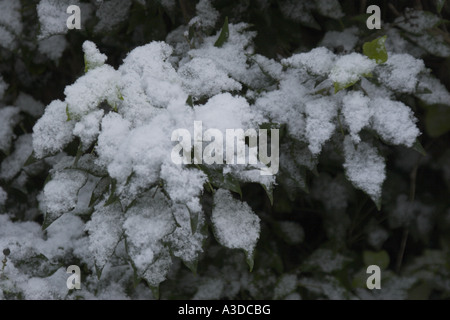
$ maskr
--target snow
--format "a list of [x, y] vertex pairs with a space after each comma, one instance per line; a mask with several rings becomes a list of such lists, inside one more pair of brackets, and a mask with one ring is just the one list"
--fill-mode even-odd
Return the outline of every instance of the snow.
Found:
[[78, 118], [90, 112], [95, 110], [100, 103], [106, 100], [113, 107], [118, 101], [118, 89], [117, 89], [119, 74], [115, 69], [108, 65], [103, 65], [88, 71], [85, 75], [77, 79], [75, 83], [65, 88], [64, 93], [66, 96], [65, 102], [67, 103], [70, 115]]
[[371, 100], [369, 107], [374, 112], [371, 121], [371, 126], [385, 141], [395, 144], [402, 144], [410, 148], [414, 143], [420, 132], [415, 124], [417, 120], [414, 116], [412, 110], [401, 102], [383, 98], [376, 98]]
[[386, 175], [384, 158], [379, 155], [374, 147], [367, 143], [361, 141], [356, 147], [351, 141], [351, 137], [346, 137], [344, 141], [344, 145], [345, 161], [343, 165], [348, 178], [354, 185], [356, 187], [360, 189], [370, 196], [374, 202], [380, 202], [382, 185]]
[[320, 14], [326, 17], [332, 18], [335, 19], [339, 19], [344, 17], [341, 6], [338, 0], [319, 0], [317, 1], [316, 2], [316, 8]]
[[307, 115], [306, 124], [306, 130], [305, 135], [309, 143], [309, 149], [314, 156], [321, 152], [322, 146], [332, 135], [336, 127], [336, 123], [332, 120], [337, 116], [337, 105], [335, 101], [326, 97], [306, 102], [305, 109]]
[[213, 61], [207, 58], [194, 58], [193, 60], [183, 65], [178, 69], [178, 73], [181, 77], [183, 82], [183, 86], [188, 93], [193, 97], [212, 96], [225, 91], [241, 90], [242, 87], [240, 83], [231, 78], [222, 70], [218, 69]]
[[37, 12], [39, 20], [40, 26], [40, 31], [39, 38], [40, 40], [56, 34], [63, 34], [67, 33], [68, 29], [66, 23], [69, 16], [66, 12], [68, 5], [76, 5], [80, 6], [79, 0], [41, 0], [37, 7]]
[[16, 37], [19, 37], [21, 35], [23, 28], [21, 12], [21, 6], [20, 2], [16, 1], [7, 0], [0, 3], [0, 12], [2, 13], [0, 16], [0, 46], [10, 50], [14, 50], [17, 46]]
[[105, 208], [104, 203], [100, 203], [95, 209], [90, 221], [85, 225], [84, 230], [89, 233], [89, 250], [94, 258], [96, 266], [101, 269], [105, 266], [111, 255], [113, 254], [116, 247], [122, 236], [122, 232], [123, 216], [122, 211], [116, 203]]
[[72, 132], [75, 125], [73, 120], [69, 121], [66, 112], [67, 104], [59, 100], [53, 100], [45, 109], [45, 113], [37, 122], [33, 128], [33, 147], [37, 158], [42, 158], [47, 155], [55, 153], [62, 150], [73, 138]]
[[52, 60], [56, 60], [60, 59], [68, 44], [67, 40], [66, 40], [64, 35], [53, 35], [43, 39], [38, 42], [38, 50]]
[[293, 292], [297, 289], [298, 280], [296, 275], [294, 274], [285, 274], [283, 275], [282, 275], [274, 289], [274, 299], [280, 299], [284, 298]]
[[35, 100], [32, 96], [21, 91], [15, 102], [15, 105], [22, 111], [36, 118], [39, 118], [44, 112], [44, 108], [45, 108], [44, 104], [39, 101]]
[[311, 51], [304, 53], [295, 54], [288, 58], [282, 60], [281, 63], [285, 65], [297, 68], [305, 68], [309, 72], [314, 74], [326, 76], [331, 70], [336, 57], [331, 51], [324, 47], [319, 47], [311, 50]]
[[0, 167], [0, 178], [7, 180], [5, 181], [11, 180], [15, 176], [21, 171], [22, 167], [28, 158], [32, 153], [33, 149], [32, 144], [32, 138], [31, 134], [24, 134], [19, 137], [15, 143], [15, 150], [6, 158], [1, 162]]
[[329, 77], [333, 82], [345, 85], [357, 82], [361, 77], [361, 76], [366, 75], [372, 72], [376, 65], [374, 61], [360, 54], [356, 53], [350, 53], [350, 54], [342, 56], [337, 59], [333, 68], [330, 73]]
[[43, 205], [47, 214], [45, 219], [50, 222], [58, 218], [63, 214], [74, 209], [76, 206], [79, 190], [83, 187], [87, 180], [87, 176], [84, 172], [73, 170], [66, 170], [62, 171], [59, 171], [52, 174], [52, 178], [45, 186], [43, 192]]
[[139, 274], [147, 280], [151, 286], [156, 286], [165, 279], [171, 264], [171, 259], [162, 242], [163, 238], [174, 231], [175, 225], [173, 220], [170, 206], [164, 196], [160, 191], [150, 190], [149, 194], [145, 197], [140, 198], [135, 205], [128, 210], [125, 220], [123, 225], [128, 247], [128, 252]]
[[101, 53], [100, 52], [94, 43], [90, 41], [85, 41], [82, 46], [86, 67], [88, 69], [93, 69], [104, 64], [107, 59], [107, 56]]
[[219, 13], [211, 4], [211, 0], [200, 0], [196, 6], [196, 16], [189, 22], [189, 26], [196, 24], [204, 28], [213, 28], [215, 25], [219, 17]]
[[381, 66], [377, 71], [379, 74], [380, 81], [389, 88], [394, 91], [404, 93], [412, 93], [415, 91], [418, 80], [418, 74], [425, 71], [424, 61], [413, 58], [410, 54], [390, 54], [387, 62]]
[[338, 49], [343, 48], [347, 52], [351, 52], [355, 47], [358, 41], [358, 30], [355, 26], [351, 28], [347, 28], [340, 32], [338, 31], [328, 31], [318, 45], [323, 46], [329, 48]]
[[330, 249], [321, 248], [314, 251], [307, 259], [303, 264], [303, 268], [309, 268], [309, 270], [313, 270], [317, 269], [327, 274], [340, 270], [342, 270], [344, 266], [350, 259]]
[[281, 231], [288, 240], [289, 243], [294, 244], [298, 244], [304, 241], [305, 235], [304, 229], [297, 223], [290, 221], [279, 221], [278, 224], [280, 228]]
[[214, 226], [215, 234], [219, 243], [231, 249], [242, 249], [247, 252], [248, 257], [252, 255], [260, 233], [260, 219], [245, 202], [242, 202], [233, 198], [230, 191], [219, 189], [214, 193], [214, 205], [211, 219]]
[[98, 110], [90, 113], [82, 117], [80, 121], [76, 123], [73, 132], [74, 135], [80, 137], [81, 142], [84, 150], [86, 150], [97, 138], [100, 132], [100, 124], [105, 111], [101, 110]]
[[342, 108], [342, 113], [344, 117], [344, 122], [348, 125], [351, 137], [354, 142], [357, 143], [361, 141], [361, 139], [358, 134], [361, 130], [363, 128], [369, 125], [369, 122], [373, 111], [370, 109], [369, 105], [370, 99], [359, 92], [356, 91], [348, 93], [343, 99]]
[[13, 130], [20, 120], [19, 114], [20, 110], [17, 108], [10, 106], [6, 106], [8, 107], [0, 108], [0, 150], [6, 152], [8, 151], [11, 145], [12, 140], [15, 136]]

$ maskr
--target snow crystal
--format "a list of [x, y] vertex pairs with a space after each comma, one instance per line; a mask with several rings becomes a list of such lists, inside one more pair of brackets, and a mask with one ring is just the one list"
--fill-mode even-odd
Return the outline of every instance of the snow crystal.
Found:
[[298, 68], [304, 67], [309, 72], [315, 74], [324, 76], [328, 74], [332, 68], [336, 56], [331, 51], [323, 47], [313, 48], [310, 52], [305, 53], [295, 54], [288, 58], [282, 60], [281, 63], [290, 66]]
[[84, 54], [85, 62], [87, 70], [88, 69], [93, 69], [104, 64], [107, 59], [107, 55], [100, 53], [100, 52], [94, 43], [90, 41], [85, 41], [82, 46]]
[[183, 85], [189, 94], [194, 97], [211, 96], [226, 91], [241, 90], [242, 87], [240, 83], [230, 78], [224, 71], [217, 69], [215, 64], [211, 59], [203, 58], [194, 58], [194, 59], [180, 67], [178, 71], [183, 81]]
[[104, 112], [103, 110], [97, 110], [86, 115], [81, 118], [80, 122], [76, 122], [73, 132], [74, 135], [80, 137], [81, 142], [84, 150], [86, 150], [95, 140], [99, 134], [100, 130], [100, 123], [102, 119]]
[[375, 67], [376, 63], [372, 60], [367, 57], [357, 53], [350, 53], [352, 54], [344, 55], [337, 59], [333, 68], [330, 73], [329, 77], [333, 82], [345, 85], [357, 82], [361, 77], [361, 76], [369, 74]]
[[313, 28], [320, 29], [320, 27], [312, 15], [311, 10], [315, 8], [315, 3], [308, 1], [302, 1], [288, 0], [286, 1], [280, 1], [279, 5], [281, 11], [284, 16], [294, 21], [298, 21], [305, 25]]
[[51, 36], [43, 39], [38, 42], [38, 46], [39, 52], [40, 52], [45, 55], [49, 58], [53, 60], [57, 60], [61, 58], [62, 55], [68, 44], [67, 40], [66, 40], [64, 35], [53, 35]]
[[89, 250], [92, 254], [95, 260], [95, 263], [98, 268], [103, 268], [113, 253], [122, 235], [122, 231], [123, 215], [119, 205], [115, 204], [105, 207], [104, 203], [100, 203], [95, 209], [94, 213], [92, 214], [91, 219], [85, 226], [85, 230], [89, 233]]
[[192, 19], [189, 23], [190, 26], [198, 23], [201, 27], [208, 28], [213, 28], [215, 25], [219, 17], [219, 13], [211, 4], [210, 0], [200, 0], [196, 6], [196, 12], [197, 16]]
[[167, 236], [167, 241], [170, 242], [173, 255], [180, 258], [186, 262], [197, 263], [199, 253], [203, 252], [202, 246], [206, 236], [201, 230], [205, 223], [204, 215], [201, 211], [197, 213], [198, 217], [197, 229], [195, 233], [193, 231], [191, 227], [191, 214], [184, 205], [175, 205], [173, 214], [177, 224], [175, 231]]
[[7, 180], [11, 179], [19, 173], [22, 167], [28, 158], [32, 153], [33, 149], [32, 144], [32, 138], [31, 134], [20, 135], [15, 144], [15, 148], [14, 152], [5, 159], [3, 161], [0, 166], [0, 178]]
[[348, 52], [352, 51], [355, 47], [358, 41], [358, 29], [355, 27], [345, 29], [341, 32], [337, 31], [328, 31], [323, 38], [319, 44], [321, 46], [339, 49], [337, 48], [343, 47], [344, 50]]
[[171, 264], [171, 259], [169, 253], [164, 247], [162, 241], [163, 238], [174, 231], [175, 225], [172, 216], [171, 208], [161, 191], [150, 190], [147, 196], [140, 198], [133, 207], [128, 210], [124, 224], [124, 228], [128, 246], [128, 251], [139, 274], [145, 278], [151, 286], [155, 286], [165, 279]]
[[305, 134], [309, 142], [309, 148], [312, 154], [316, 155], [320, 153], [323, 145], [332, 135], [336, 126], [333, 120], [337, 114], [337, 105], [335, 101], [329, 98], [325, 97], [306, 102], [305, 109], [307, 115], [306, 124], [306, 132]]
[[9, 107], [0, 108], [0, 150], [7, 152], [11, 145], [12, 140], [15, 136], [13, 132], [14, 127], [16, 126], [20, 119], [19, 114], [20, 110], [17, 108], [11, 106], [7, 106]]
[[229, 248], [237, 248], [245, 250], [250, 257], [253, 253], [254, 249], [259, 238], [260, 228], [260, 219], [251, 209], [247, 203], [236, 200], [232, 197], [231, 192], [223, 189], [220, 189], [215, 192], [214, 199], [214, 205], [211, 219], [213, 223], [217, 240], [223, 245]]
[[170, 103], [180, 101], [184, 104], [188, 96], [181, 88], [182, 81], [168, 60], [172, 52], [172, 48], [164, 42], [152, 42], [152, 43], [136, 48], [128, 54], [119, 70], [121, 76], [119, 88], [123, 98], [122, 104], [119, 110], [124, 116], [127, 119], [136, 125], [146, 123], [157, 114], [160, 108], [167, 108]]
[[[321, 200], [325, 207], [328, 212], [345, 212], [348, 205], [349, 197], [350, 195], [346, 187], [344, 179], [342, 176], [337, 176], [335, 179], [326, 174], [322, 174], [314, 180], [313, 185], [311, 192], [312, 197], [316, 199]], [[334, 195], [331, 198], [330, 195]]]
[[371, 100], [370, 105], [370, 109], [373, 110], [373, 114], [371, 122], [371, 127], [385, 140], [394, 144], [402, 144], [408, 147], [411, 147], [420, 133], [415, 123], [417, 120], [414, 116], [412, 110], [401, 102], [383, 98], [376, 98]]
[[[439, 80], [440, 79], [435, 78], [428, 74], [424, 74], [421, 76], [419, 76], [418, 87], [418, 93], [416, 93], [417, 96], [428, 104], [430, 105], [437, 104], [450, 104], [450, 94], [447, 89]], [[429, 93], [419, 93], [424, 91], [429, 90]]]
[[68, 108], [70, 116], [80, 117], [96, 109], [99, 104], [105, 100], [107, 100], [110, 105], [114, 106], [118, 100], [118, 91], [117, 86], [119, 77], [119, 73], [115, 69], [108, 65], [103, 65], [88, 71], [85, 75], [77, 79], [75, 83], [65, 88], [64, 92], [66, 96], [65, 102], [68, 104]]
[[80, 5], [79, 0], [41, 0], [37, 7], [37, 11], [39, 19], [40, 27], [40, 33], [39, 38], [43, 39], [56, 34], [63, 34], [67, 33], [68, 29], [66, 23], [69, 16], [66, 11], [69, 5]]
[[410, 54], [390, 54], [387, 62], [381, 65], [377, 71], [378, 72], [380, 81], [389, 88], [396, 92], [411, 93], [415, 91], [418, 80], [418, 74], [426, 69], [422, 60], [415, 59]]
[[0, 206], [3, 206], [4, 205], [6, 201], [8, 196], [6, 192], [4, 191], [2, 187], [0, 187]]
[[23, 92], [21, 92], [17, 98], [15, 104], [20, 110], [36, 118], [39, 118], [44, 112], [44, 104], [39, 101], [35, 100], [32, 96], [27, 94]]
[[369, 121], [371, 117], [372, 111], [369, 106], [370, 99], [365, 96], [359, 92], [349, 92], [343, 99], [342, 113], [343, 113], [345, 122], [348, 126], [352, 140], [357, 143], [361, 140], [358, 134], [361, 129], [369, 125]]
[[67, 104], [59, 100], [54, 100], [46, 107], [44, 115], [39, 119], [33, 128], [33, 147], [37, 158], [41, 158], [49, 154], [55, 153], [62, 150], [73, 138], [72, 133], [75, 124], [74, 121], [67, 121], [68, 117], [66, 111]]
[[378, 154], [376, 149], [367, 143], [361, 141], [356, 147], [351, 141], [351, 137], [346, 137], [344, 143], [345, 162], [343, 166], [344, 166], [348, 179], [358, 188], [362, 190], [366, 193], [376, 202], [380, 201], [382, 184], [386, 177], [385, 168], [385, 159]]
[[207, 178], [206, 174], [202, 171], [197, 169], [189, 169], [170, 163], [171, 164], [163, 163], [160, 177], [166, 182], [164, 187], [173, 201], [181, 203], [187, 203], [194, 197], [198, 197], [202, 192], [204, 183], [206, 182]]
[[52, 174], [52, 178], [45, 186], [43, 192], [44, 196], [42, 201], [47, 213], [46, 219], [50, 222], [56, 219], [63, 214], [72, 210], [76, 207], [76, 203], [78, 198], [78, 193], [87, 180], [86, 174], [80, 171], [70, 170], [65, 170]]
[[240, 128], [244, 129], [249, 128], [255, 128], [255, 120], [258, 121], [257, 114], [252, 109], [244, 97], [235, 97], [228, 93], [222, 93], [224, 94], [219, 94], [209, 99], [205, 105], [195, 106], [196, 121], [202, 121], [203, 129], [212, 128], [218, 129], [225, 134], [226, 129], [235, 129]]

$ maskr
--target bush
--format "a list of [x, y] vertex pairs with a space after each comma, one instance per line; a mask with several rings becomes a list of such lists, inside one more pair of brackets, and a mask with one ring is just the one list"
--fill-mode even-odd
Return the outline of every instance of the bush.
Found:
[[[145, 298], [180, 299], [442, 299], [450, 297], [450, 215], [448, 193], [450, 186], [449, 116], [448, 67], [450, 52], [447, 19], [450, 8], [444, 1], [418, 2], [416, 8], [407, 8], [407, 1], [398, 1], [396, 6], [379, 1], [383, 14], [382, 29], [368, 30], [365, 9], [349, 1], [248, 1], [232, 3], [223, 1], [65, 1], [43, 0], [39, 1], [5, 1], [0, 4], [0, 244], [4, 257], [0, 278], [1, 299], [130, 299]], [[240, 159], [239, 148], [228, 149], [228, 129], [255, 130], [249, 138], [237, 138], [251, 158], [252, 137], [270, 144], [270, 158], [258, 147], [258, 162], [230, 165], [231, 156]], [[81, 267], [81, 290], [66, 289], [66, 268], [72, 264]], [[80, 5], [82, 30], [67, 30], [67, 5]], [[368, 265], [380, 266], [382, 290], [369, 290], [366, 286]], [[202, 161], [195, 121], [201, 121], [205, 141]], [[184, 145], [183, 157], [174, 162]]]

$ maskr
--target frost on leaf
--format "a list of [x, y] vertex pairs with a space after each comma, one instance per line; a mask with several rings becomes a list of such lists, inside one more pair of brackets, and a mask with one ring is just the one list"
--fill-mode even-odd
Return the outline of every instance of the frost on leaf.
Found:
[[371, 117], [372, 111], [369, 106], [370, 99], [359, 92], [351, 92], [346, 95], [343, 99], [342, 112], [345, 122], [349, 128], [351, 137], [353, 141], [357, 143], [361, 140], [358, 134], [363, 127], [369, 125], [369, 121]]
[[[7, 49], [14, 50], [17, 46], [17, 38], [21, 35], [23, 27], [21, 13], [21, 5], [19, 1], [6, 0], [0, 2], [0, 12], [2, 13], [0, 16], [0, 46]], [[1, 97], [1, 90], [0, 88], [0, 99]]]
[[0, 206], [3, 206], [4, 205], [6, 201], [8, 196], [6, 192], [0, 187]]
[[346, 137], [344, 143], [344, 149], [345, 159], [344, 166], [348, 179], [352, 182], [354, 186], [360, 189], [370, 196], [375, 203], [379, 205], [381, 198], [382, 184], [386, 177], [385, 168], [385, 160], [377, 153], [377, 149], [365, 142], [361, 142], [357, 145], [354, 145], [349, 137]]
[[247, 256], [252, 256], [255, 247], [260, 234], [260, 219], [245, 202], [242, 202], [233, 198], [230, 191], [222, 189], [218, 189], [214, 196], [214, 205], [211, 217], [215, 232], [215, 235], [219, 243], [231, 249], [242, 249], [246, 252]]
[[102, 202], [96, 208], [91, 217], [91, 220], [86, 224], [85, 229], [89, 234], [89, 249], [95, 260], [95, 264], [101, 271], [113, 253], [122, 235], [122, 231], [123, 215], [119, 205], [117, 204], [105, 207]]
[[370, 103], [370, 108], [373, 112], [373, 115], [371, 123], [372, 128], [386, 141], [395, 144], [402, 144], [408, 147], [411, 147], [420, 133], [415, 123], [417, 120], [414, 116], [412, 110], [401, 102], [382, 98], [375, 98]]
[[143, 278], [152, 286], [156, 286], [165, 279], [171, 264], [171, 259], [168, 250], [162, 242], [163, 238], [174, 231], [175, 225], [172, 215], [172, 211], [168, 202], [160, 191], [151, 190], [141, 198], [137, 200], [136, 204], [129, 209], [126, 215], [124, 225], [127, 247], [127, 251], [139, 276]]
[[41, 158], [47, 155], [55, 153], [62, 150], [73, 138], [72, 132], [74, 127], [74, 121], [67, 121], [66, 104], [59, 100], [55, 100], [46, 107], [44, 115], [39, 119], [33, 129], [33, 146], [37, 158]]

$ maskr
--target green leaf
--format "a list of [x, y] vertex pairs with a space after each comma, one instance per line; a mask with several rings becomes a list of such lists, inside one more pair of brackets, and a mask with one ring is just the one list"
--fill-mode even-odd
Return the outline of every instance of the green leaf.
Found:
[[388, 253], [384, 250], [376, 252], [367, 250], [363, 252], [363, 260], [365, 265], [367, 266], [372, 265], [376, 265], [380, 267], [380, 269], [385, 269], [389, 266], [390, 260]]
[[446, 0], [437, 0], [436, 2], [437, 12], [440, 13], [441, 13], [442, 10], [446, 2]]
[[249, 252], [245, 250], [244, 251], [246, 259], [246, 261], [249, 267], [249, 270], [251, 273], [254, 267], [254, 250], [252, 254], [249, 254]]
[[96, 263], [95, 266], [95, 268], [97, 279], [100, 279], [102, 274], [103, 268], [104, 267], [98, 267]]
[[116, 182], [117, 183], [115, 179], [112, 179], [111, 184], [111, 188], [110, 195], [104, 206], [108, 206], [112, 204], [118, 200], [119, 199], [117, 195], [115, 195], [116, 186]]
[[66, 108], [67, 121], [66, 119], [67, 122], [72, 120], [72, 118], [69, 111], [69, 107], [67, 103]]
[[450, 108], [445, 105], [433, 105], [428, 107], [427, 106], [427, 110], [425, 118], [425, 125], [428, 135], [434, 138], [438, 137], [450, 131]]
[[347, 88], [354, 85], [355, 83], [359, 81], [359, 79], [357, 80], [346, 83], [344, 83], [334, 82], [334, 93], [340, 92], [339, 91]]
[[28, 157], [23, 166], [25, 167], [35, 163], [40, 160], [36, 158], [35, 155], [34, 150], [29, 157]]
[[415, 151], [419, 152], [421, 155], [425, 156], [427, 155], [425, 150], [422, 145], [418, 139], [416, 139], [416, 140], [412, 147]]
[[272, 186], [268, 188], [267, 187], [266, 185], [261, 183], [261, 185], [264, 189], [270, 201], [272, 207], [273, 205], [274, 200], [273, 197], [273, 186]]
[[191, 210], [186, 206], [189, 212], [190, 216], [190, 221], [192, 235], [196, 233], [199, 219], [199, 215], [198, 212], [191, 212]]
[[190, 269], [192, 273], [193, 272], [196, 276], [197, 273], [198, 261], [197, 259], [193, 261], [185, 261], [183, 260], [184, 265]]
[[102, 195], [106, 193], [110, 184], [111, 184], [111, 178], [108, 176], [100, 179], [97, 183], [92, 193], [91, 198], [89, 203], [89, 207], [92, 207]]
[[228, 40], [229, 36], [228, 17], [226, 17], [223, 25], [222, 30], [217, 40], [214, 45], [216, 47], [222, 47], [224, 43]]
[[207, 174], [209, 181], [214, 187], [226, 189], [239, 194], [242, 199], [242, 193], [239, 182], [237, 179], [230, 174], [223, 175], [222, 168], [217, 169], [202, 165], [200, 165], [197, 167]]
[[368, 57], [373, 60], [378, 64], [385, 63], [388, 59], [388, 55], [386, 50], [385, 43], [387, 36], [385, 35], [374, 40], [363, 44], [363, 53]]
[[186, 101], [186, 102], [190, 107], [194, 107], [194, 105], [193, 100], [191, 95], [189, 95]]

